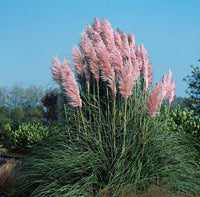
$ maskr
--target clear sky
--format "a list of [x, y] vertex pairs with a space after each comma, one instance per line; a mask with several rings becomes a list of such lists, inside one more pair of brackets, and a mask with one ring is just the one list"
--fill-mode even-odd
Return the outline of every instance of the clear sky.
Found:
[[190, 65], [198, 65], [200, 57], [200, 0], [101, 0], [0, 0], [0, 86], [10, 86], [17, 82], [19, 82], [26, 86], [31, 84], [40, 85], [47, 87], [52, 84], [51, 73], [50, 69], [53, 55], [57, 54], [61, 58], [66, 57], [71, 60], [71, 50], [74, 45], [78, 43], [80, 34], [84, 29], [86, 23], [92, 24], [94, 15], [99, 19], [103, 16], [110, 21], [114, 30], [118, 27], [126, 33], [134, 33], [136, 38], [137, 44], [143, 43], [148, 51], [153, 68], [154, 82], [162, 79], [162, 75], [170, 69], [173, 71], [173, 77], [177, 86], [176, 92], [177, 96], [187, 96], [184, 92], [187, 86], [182, 80], [186, 75], [190, 74], [191, 70]]

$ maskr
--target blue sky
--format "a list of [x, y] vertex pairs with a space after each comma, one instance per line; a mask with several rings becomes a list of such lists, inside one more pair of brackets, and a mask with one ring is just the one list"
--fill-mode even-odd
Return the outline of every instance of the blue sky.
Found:
[[127, 34], [133, 32], [136, 38], [137, 44], [143, 43], [147, 49], [152, 63], [153, 70], [154, 82], [161, 79], [164, 72], [168, 72], [170, 68], [173, 72], [173, 77], [176, 83], [176, 92], [177, 96], [187, 96], [184, 92], [187, 87], [186, 83], [181, 80], [192, 71], [189, 65], [198, 65], [200, 57], [200, 1], [198, 0], [132, 0], [0, 0], [0, 86], [11, 86], [16, 82], [20, 82], [25, 86], [30, 84], [41, 85], [45, 88], [51, 86], [53, 83], [50, 69], [53, 55], [57, 54], [61, 58], [66, 57], [71, 60], [71, 50], [74, 45], [78, 43], [80, 35], [84, 28], [86, 23], [92, 24], [94, 15], [99, 19], [103, 16], [110, 21], [114, 30], [118, 27]]

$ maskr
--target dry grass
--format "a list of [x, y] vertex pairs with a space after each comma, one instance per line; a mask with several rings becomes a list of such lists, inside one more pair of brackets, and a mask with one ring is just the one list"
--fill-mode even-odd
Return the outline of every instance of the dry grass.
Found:
[[15, 178], [17, 175], [17, 170], [18, 164], [13, 162], [8, 162], [1, 164], [0, 169], [0, 191], [5, 192], [7, 191], [13, 186]]
[[[121, 189], [117, 195], [115, 196], [120, 197], [200, 197], [200, 195], [196, 194], [182, 194], [178, 193], [174, 194], [175, 193], [170, 193], [167, 189], [155, 186], [151, 186], [148, 190], [147, 192], [140, 193], [131, 191], [128, 187]], [[100, 197], [108, 197], [113, 196], [107, 192], [106, 192]]]

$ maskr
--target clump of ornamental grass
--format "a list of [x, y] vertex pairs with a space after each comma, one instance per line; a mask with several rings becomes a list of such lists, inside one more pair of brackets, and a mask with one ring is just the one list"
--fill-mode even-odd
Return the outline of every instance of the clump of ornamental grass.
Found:
[[164, 75], [161, 83], [157, 83], [152, 86], [152, 68], [145, 45], [137, 46], [133, 34], [126, 34], [118, 29], [115, 33], [106, 18], [100, 21], [96, 18], [91, 28], [88, 24], [81, 36], [79, 47], [75, 46], [72, 51], [73, 59], [73, 64], [76, 70], [76, 77], [72, 71], [69, 63], [65, 58], [62, 64], [55, 55], [52, 69], [54, 79], [65, 93], [71, 107], [65, 109], [67, 126], [66, 133], [49, 142], [41, 150], [36, 150], [23, 166], [23, 185], [19, 193], [27, 193], [31, 196], [103, 196], [105, 192], [110, 196], [122, 196], [122, 191], [129, 190], [146, 190], [149, 185], [167, 185], [171, 191], [191, 192], [200, 191], [200, 171], [198, 165], [194, 160], [195, 152], [189, 145], [188, 139], [180, 134], [170, 132], [166, 129], [166, 125], [159, 117], [159, 108], [164, 98], [169, 101], [169, 107], [175, 96], [175, 83], [172, 79], [172, 71]]

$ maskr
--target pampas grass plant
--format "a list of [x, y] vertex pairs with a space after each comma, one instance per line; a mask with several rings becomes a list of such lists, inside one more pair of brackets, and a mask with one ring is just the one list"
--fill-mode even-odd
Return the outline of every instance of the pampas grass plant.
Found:
[[[177, 133], [173, 133], [166, 129], [166, 124], [159, 117], [159, 109], [163, 99], [168, 99], [170, 104], [174, 98], [175, 84], [171, 78], [171, 71], [165, 75], [163, 82], [154, 84], [151, 92], [152, 76], [152, 68], [144, 45], [137, 46], [133, 34], [126, 34], [118, 29], [115, 33], [106, 18], [100, 21], [96, 18], [92, 27], [88, 25], [81, 37], [79, 49], [76, 45], [72, 52], [74, 65], [76, 70], [76, 76], [72, 73], [68, 63], [65, 59], [63, 64], [55, 57], [52, 70], [54, 78], [64, 91], [71, 105], [70, 109], [66, 109], [67, 116], [67, 132], [59, 135], [46, 143], [39, 149], [34, 150], [28, 160], [23, 164], [22, 175], [23, 184], [18, 195], [25, 195], [37, 197], [66, 196], [103, 196], [106, 192], [107, 196], [123, 196], [122, 192], [146, 191], [150, 185], [166, 186], [172, 192], [179, 191], [185, 193], [200, 191], [200, 172], [199, 165], [195, 159], [196, 152], [190, 146], [188, 138]], [[75, 78], [79, 81], [77, 85]]]

